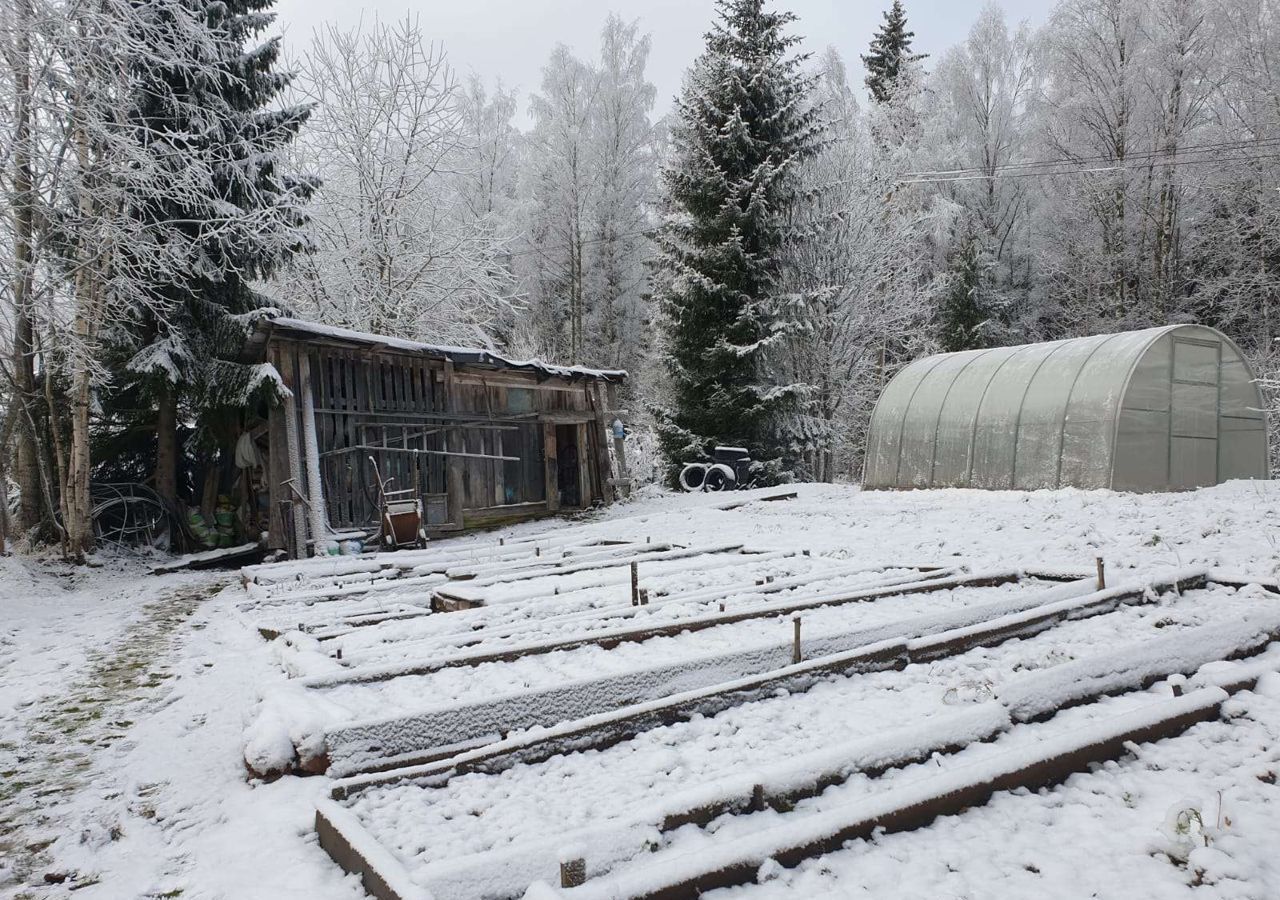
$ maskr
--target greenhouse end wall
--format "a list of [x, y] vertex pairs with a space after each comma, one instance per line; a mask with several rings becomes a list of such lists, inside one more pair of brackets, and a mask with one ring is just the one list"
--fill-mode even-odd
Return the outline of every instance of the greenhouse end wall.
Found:
[[1268, 478], [1266, 421], [1261, 397], [1247, 362], [1229, 339], [1209, 327], [1182, 325], [1038, 344], [938, 355], [915, 361], [902, 370], [885, 389], [872, 416], [864, 476], [867, 488], [973, 487], [991, 489], [1030, 489], [1069, 486], [1139, 491], [1178, 490], [1213, 484], [1232, 478]]

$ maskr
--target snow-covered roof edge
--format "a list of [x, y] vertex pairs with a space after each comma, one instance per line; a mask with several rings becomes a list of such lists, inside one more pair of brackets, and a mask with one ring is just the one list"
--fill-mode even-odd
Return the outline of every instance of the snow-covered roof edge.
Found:
[[[321, 338], [344, 343], [357, 344], [451, 359], [459, 362], [538, 372], [545, 375], [566, 378], [591, 378], [617, 382], [628, 377], [626, 370], [611, 370], [577, 366], [561, 366], [536, 359], [516, 360], [485, 349], [432, 344], [394, 337], [362, 332], [351, 329], [277, 315], [267, 314], [259, 320], [258, 327], [272, 334], [283, 333], [291, 336]], [[269, 334], [263, 334], [264, 343]]]

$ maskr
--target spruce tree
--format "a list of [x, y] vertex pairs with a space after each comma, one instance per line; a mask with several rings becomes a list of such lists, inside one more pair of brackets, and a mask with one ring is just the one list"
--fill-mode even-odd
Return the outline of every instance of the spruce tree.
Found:
[[1011, 309], [1008, 295], [999, 289], [994, 278], [994, 258], [990, 250], [984, 246], [981, 235], [971, 226], [960, 234], [955, 250], [949, 255], [946, 287], [936, 314], [937, 337], [941, 349], [948, 352], [987, 348], [1010, 342]]
[[894, 0], [892, 7], [882, 15], [885, 21], [870, 43], [870, 53], [860, 56], [868, 72], [864, 82], [875, 102], [884, 103], [891, 99], [902, 65], [927, 58], [927, 54], [912, 54], [910, 50], [914, 33], [906, 29], [906, 15], [900, 0]]
[[661, 175], [665, 212], [659, 235], [657, 298], [665, 329], [661, 340], [671, 405], [657, 411], [660, 444], [673, 478], [685, 460], [705, 459], [716, 444], [746, 446], [765, 465], [756, 476], [763, 480], [781, 475], [782, 440], [773, 424], [778, 407], [786, 401], [787, 387], [773, 384], [764, 362], [765, 347], [780, 331], [772, 303], [787, 209], [798, 198], [794, 166], [815, 152], [822, 134], [818, 113], [806, 100], [814, 81], [801, 70], [805, 57], [791, 52], [799, 37], [783, 33], [795, 14], [765, 11], [763, 0], [717, 0], [717, 18], [678, 98], [671, 132], [672, 156]]
[[950, 260], [947, 287], [938, 310], [938, 338], [941, 349], [946, 352], [976, 349], [984, 345], [982, 331], [987, 318], [979, 297], [982, 275], [979, 249], [976, 239], [970, 235], [963, 239]]
[[[151, 463], [157, 491], [168, 500], [176, 500], [179, 417], [194, 421], [198, 430], [226, 442], [242, 409], [276, 388], [267, 370], [237, 362], [248, 328], [266, 302], [250, 283], [268, 276], [293, 254], [306, 250], [303, 206], [317, 185], [288, 171], [285, 151], [310, 114], [309, 106], [278, 104], [291, 76], [278, 70], [279, 37], [255, 43], [275, 18], [268, 10], [275, 0], [179, 0], [205, 24], [207, 39], [189, 47], [197, 57], [163, 67], [147, 61], [136, 66], [135, 124], [146, 139], [166, 142], [174, 152], [218, 160], [217, 175], [204, 202], [197, 207], [140, 201], [135, 214], [144, 219], [188, 221], [191, 240], [201, 242], [205, 265], [180, 280], [153, 286], [156, 302], [140, 303], [135, 328], [114, 338], [115, 383], [101, 398], [109, 427], [98, 433], [96, 458], [105, 460], [98, 477], [135, 477]], [[163, 28], [167, 4], [134, 0], [153, 14], [147, 28]], [[201, 223], [217, 220], [221, 227], [202, 230]]]

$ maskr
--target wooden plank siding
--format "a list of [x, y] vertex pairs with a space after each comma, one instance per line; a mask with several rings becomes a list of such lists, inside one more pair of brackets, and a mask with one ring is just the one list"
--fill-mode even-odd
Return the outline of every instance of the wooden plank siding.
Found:
[[[392, 490], [412, 489], [424, 499], [430, 531], [440, 532], [489, 525], [564, 509], [558, 483], [556, 427], [560, 424], [576, 435], [579, 507], [610, 496], [607, 452], [600, 427], [601, 379], [591, 376], [562, 377], [544, 372], [496, 368], [380, 346], [351, 346], [335, 341], [273, 334], [264, 350], [292, 391], [299, 386], [299, 358], [308, 360], [323, 490], [330, 526], [337, 531], [376, 528], [378, 516], [377, 470]], [[285, 480], [300, 469], [305, 474], [307, 462], [286, 446], [285, 406], [271, 410], [269, 428], [270, 544], [285, 548], [291, 543], [279, 503], [291, 499]], [[444, 452], [513, 457], [505, 459], [447, 456]], [[299, 436], [304, 423], [293, 409]]]

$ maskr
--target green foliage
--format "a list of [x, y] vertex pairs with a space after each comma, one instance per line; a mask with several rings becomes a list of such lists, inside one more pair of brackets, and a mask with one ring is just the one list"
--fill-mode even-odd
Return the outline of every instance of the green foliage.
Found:
[[994, 256], [979, 233], [970, 228], [962, 232], [948, 260], [944, 292], [936, 314], [937, 337], [940, 349], [945, 352], [979, 349], [1007, 344], [1018, 339], [1011, 322], [1011, 304], [1007, 290], [999, 287]]
[[[179, 0], [200, 15], [209, 39], [189, 49], [197, 58], [179, 60], [166, 67], [149, 60], [136, 65], [134, 122], [142, 138], [178, 155], [200, 155], [219, 162], [207, 197], [184, 203], [140, 196], [134, 214], [143, 219], [184, 222], [192, 240], [201, 242], [204, 266], [150, 287], [152, 296], [138, 303], [132, 327], [108, 335], [110, 383], [101, 393], [103, 442], [115, 451], [105, 468], [136, 472], [143, 458], [154, 459], [154, 405], [160, 393], [176, 389], [185, 418], [194, 421], [197, 435], [226, 442], [225, 424], [244, 409], [277, 392], [269, 372], [237, 362], [248, 330], [265, 301], [249, 284], [269, 275], [292, 255], [310, 249], [301, 229], [307, 220], [302, 208], [318, 184], [284, 169], [285, 151], [311, 113], [309, 107], [277, 105], [291, 78], [278, 70], [279, 38], [253, 43], [272, 23], [271, 0]], [[166, 5], [137, 0], [140, 8], [153, 11], [147, 27], [163, 28]], [[138, 458], [128, 461], [127, 447]]]
[[952, 256], [948, 276], [948, 286], [938, 311], [938, 338], [941, 351], [951, 352], [975, 349], [984, 346], [983, 330], [989, 318], [981, 300], [982, 276], [980, 254], [977, 240], [970, 235], [964, 239]]
[[883, 14], [884, 22], [870, 43], [870, 53], [860, 56], [868, 72], [865, 83], [876, 103], [885, 103], [892, 97], [900, 71], [905, 63], [926, 59], [928, 54], [914, 54], [910, 52], [914, 32], [906, 29], [906, 15], [900, 0], [894, 0], [892, 7]]
[[763, 0], [718, 0], [718, 17], [678, 99], [672, 129], [672, 160], [662, 173], [665, 214], [659, 237], [657, 298], [665, 327], [663, 353], [671, 391], [671, 407], [658, 411], [660, 444], [673, 475], [683, 461], [705, 457], [716, 444], [746, 446], [777, 475], [782, 449], [771, 416], [788, 397], [788, 387], [771, 383], [763, 359], [765, 348], [779, 331], [772, 297], [784, 235], [784, 214], [797, 197], [795, 165], [815, 152], [823, 131], [817, 112], [807, 100], [813, 81], [801, 70], [806, 57], [791, 53], [799, 38], [782, 30], [796, 18], [791, 12], [766, 12]]

